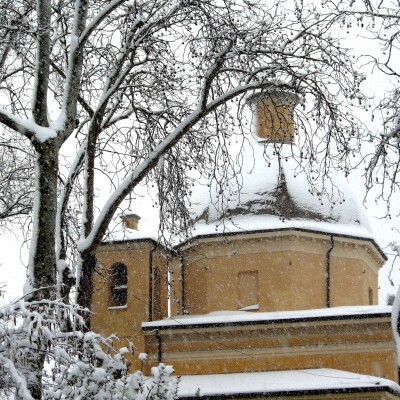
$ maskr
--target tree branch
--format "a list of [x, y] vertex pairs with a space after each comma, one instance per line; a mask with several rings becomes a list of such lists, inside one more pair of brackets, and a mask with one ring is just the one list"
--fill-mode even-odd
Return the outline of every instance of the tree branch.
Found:
[[252, 83], [237, 87], [225, 93], [211, 102], [204, 109], [199, 102], [196, 109], [180, 124], [151, 152], [146, 159], [129, 174], [119, 186], [111, 195], [101, 211], [99, 216], [87, 238], [79, 240], [78, 249], [81, 252], [89, 251], [97, 245], [101, 241], [114, 214], [123, 200], [157, 164], [160, 158], [180, 140], [183, 136], [189, 132], [192, 127], [204, 117], [229, 100], [239, 95], [257, 89], [265, 87], [265, 81], [258, 81]]
[[[61, 238], [64, 223], [65, 211], [69, 201], [69, 197], [72, 191], [74, 182], [79, 173], [82, 166], [87, 146], [86, 140], [80, 147], [76, 156], [70, 168], [70, 171], [66, 181], [60, 195], [57, 208], [56, 225], [56, 237]], [[61, 258], [60, 257], [61, 248], [56, 248], [57, 259]], [[60, 246], [61, 240], [56, 241], [58, 246]]]
[[[78, 97], [78, 101], [79, 103], [82, 107], [88, 114], [92, 119], [94, 112], [90, 105], [89, 105], [83, 97], [79, 95]], [[57, 65], [52, 61], [51, 60], [51, 65], [54, 70], [62, 77], [66, 80], [66, 76], [63, 70]]]
[[28, 126], [28, 121], [23, 120], [17, 117], [5, 110], [1, 108], [0, 109], [0, 123], [4, 123], [3, 124], [11, 129], [20, 133], [24, 136], [31, 140], [34, 138], [34, 132]]
[[50, 32], [51, 10], [51, 0], [38, 0], [37, 3], [38, 27], [37, 38], [37, 46], [35, 68], [35, 78], [32, 105], [32, 112], [34, 120], [38, 125], [48, 127], [47, 95], [49, 82], [49, 64], [51, 48], [50, 47]]
[[82, 73], [83, 55], [83, 48], [79, 44], [79, 38], [85, 27], [88, 9], [88, 0], [77, 0], [75, 6], [75, 13], [73, 27], [71, 35], [71, 40], [69, 58], [68, 69], [66, 75], [63, 103], [57, 126], [61, 126], [60, 130], [62, 133], [60, 139], [63, 143], [69, 136], [75, 128], [75, 123], [77, 107], [77, 102], [80, 90], [80, 82]]
[[102, 21], [113, 11], [126, 1], [127, 0], [113, 0], [110, 4], [103, 8], [93, 19], [87, 26], [83, 32], [81, 34], [79, 39], [80, 45], [81, 46], [85, 45], [84, 44], [90, 36], [91, 34]]

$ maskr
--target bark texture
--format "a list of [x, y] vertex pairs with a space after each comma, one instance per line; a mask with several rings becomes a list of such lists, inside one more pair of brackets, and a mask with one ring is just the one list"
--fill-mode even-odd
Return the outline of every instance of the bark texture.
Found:
[[58, 146], [53, 139], [37, 146], [36, 167], [36, 183], [34, 205], [33, 233], [30, 258], [30, 277], [32, 286], [34, 289], [33, 298], [37, 300], [42, 299], [50, 299], [55, 296], [56, 274], [55, 233], [57, 201], [58, 150]]
[[[80, 306], [89, 310], [91, 310], [92, 301], [93, 283], [93, 273], [95, 269], [97, 260], [95, 250], [89, 250], [89, 251], [81, 253], [81, 271], [79, 284], [78, 288], [77, 301]], [[83, 316], [85, 321], [86, 328], [90, 331], [90, 315], [87, 311]]]

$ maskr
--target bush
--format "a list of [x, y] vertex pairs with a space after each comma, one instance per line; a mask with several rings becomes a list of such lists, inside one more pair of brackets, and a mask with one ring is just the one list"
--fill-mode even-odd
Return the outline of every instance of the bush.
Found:
[[48, 400], [70, 399], [93, 400], [139, 400], [143, 399], [172, 400], [177, 397], [177, 380], [171, 377], [173, 369], [162, 364], [152, 369], [152, 378], [146, 379], [140, 371], [130, 374], [128, 370], [128, 364], [124, 356], [129, 351], [126, 347], [117, 352], [112, 346], [111, 340], [93, 332], [84, 332], [83, 320], [81, 316], [82, 311], [77, 306], [64, 304], [57, 301], [45, 301], [27, 302], [23, 300], [0, 307], [0, 390], [3, 394], [14, 393], [23, 400], [28, 400], [40, 398]]

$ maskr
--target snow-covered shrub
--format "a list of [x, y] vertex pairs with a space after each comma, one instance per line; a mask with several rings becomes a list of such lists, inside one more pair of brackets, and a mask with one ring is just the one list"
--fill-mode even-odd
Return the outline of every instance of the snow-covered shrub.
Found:
[[[173, 369], [162, 364], [152, 369], [153, 378], [145, 378], [140, 371], [129, 375], [127, 360], [123, 357], [129, 350], [125, 348], [115, 352], [111, 344], [111, 338], [104, 338], [96, 333], [83, 331], [83, 321], [76, 306], [68, 305], [55, 301], [26, 302], [22, 300], [0, 308], [0, 393], [15, 393], [20, 399], [27, 400], [38, 398], [49, 400], [69, 399], [94, 400], [146, 400], [172, 400], [176, 398], [177, 384], [171, 376]], [[70, 330], [66, 331], [64, 326], [70, 326]], [[64, 323], [67, 318], [69, 323]]]
[[155, 400], [162, 400], [160, 399], [171, 400], [176, 399], [177, 397], [178, 379], [171, 379], [171, 375], [173, 372], [173, 368], [170, 366], [165, 366], [164, 364], [160, 363], [158, 367], [153, 367], [151, 371], [153, 376], [148, 385], [146, 385], [146, 391], [148, 394], [148, 398]]

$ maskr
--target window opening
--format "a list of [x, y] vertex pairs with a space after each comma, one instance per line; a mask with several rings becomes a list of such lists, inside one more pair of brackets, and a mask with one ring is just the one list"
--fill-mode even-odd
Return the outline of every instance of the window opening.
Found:
[[368, 291], [368, 295], [369, 305], [373, 305], [374, 303], [374, 292], [372, 288], [369, 288]]
[[251, 310], [255, 310], [259, 309], [259, 286], [258, 271], [242, 271], [238, 273], [238, 308], [244, 311]]
[[161, 273], [158, 267], [155, 267], [154, 272], [153, 296], [153, 305], [154, 309], [153, 311], [153, 315], [156, 319], [160, 319], [162, 318], [161, 305]]
[[125, 264], [122, 263], [118, 263], [111, 267], [110, 272], [110, 307], [114, 307], [123, 306], [127, 304], [127, 268]]

